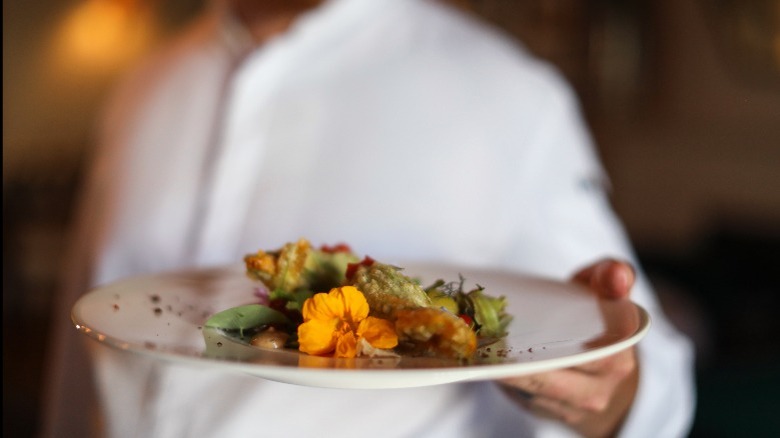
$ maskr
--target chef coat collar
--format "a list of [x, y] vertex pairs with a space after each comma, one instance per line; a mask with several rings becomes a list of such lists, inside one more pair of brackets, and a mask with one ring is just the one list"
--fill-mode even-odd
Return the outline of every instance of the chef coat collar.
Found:
[[[388, 2], [381, 0], [325, 0], [322, 4], [304, 13], [293, 22], [288, 30], [271, 39], [261, 46], [266, 46], [285, 34], [309, 34], [306, 39], [310, 39], [312, 33], [320, 36], [338, 30], [343, 31], [353, 23], [358, 22], [370, 11], [375, 11], [382, 5], [389, 5], [398, 0]], [[256, 44], [249, 30], [226, 0], [218, 0], [213, 3], [217, 15], [219, 37], [220, 41], [232, 56], [239, 60], [244, 58], [261, 47]]]

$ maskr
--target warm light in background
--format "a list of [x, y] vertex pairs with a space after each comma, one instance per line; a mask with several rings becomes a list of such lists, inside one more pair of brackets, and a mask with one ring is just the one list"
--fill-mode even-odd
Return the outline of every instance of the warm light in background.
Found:
[[[11, 39], [9, 57], [13, 62], [4, 63], [4, 128], [3, 137], [4, 153], [3, 174], [4, 180], [34, 173], [29, 169], [50, 168], [60, 170], [74, 167], [76, 162], [88, 148], [93, 127], [102, 102], [119, 77], [161, 42], [166, 28], [160, 16], [160, 2], [153, 0], [69, 0], [53, 17], [56, 21], [41, 27], [35, 32], [28, 32], [28, 26], [15, 25], [10, 32], [16, 39]], [[31, 16], [35, 13], [35, 7], [29, 6]]]
[[114, 72], [126, 66], [147, 50], [157, 36], [158, 28], [151, 10], [144, 2], [132, 0], [86, 0], [74, 8], [64, 19], [55, 36], [55, 59], [60, 66], [72, 69], [82, 73], [103, 74]]

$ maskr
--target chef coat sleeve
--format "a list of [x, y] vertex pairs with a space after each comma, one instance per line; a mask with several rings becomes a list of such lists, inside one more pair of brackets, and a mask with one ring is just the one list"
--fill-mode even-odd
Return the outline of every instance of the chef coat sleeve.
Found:
[[[681, 437], [687, 435], [693, 416], [694, 406], [693, 361], [691, 343], [674, 328], [666, 318], [631, 248], [625, 233], [608, 200], [609, 183], [599, 161], [573, 94], [563, 81], [553, 78], [549, 83], [549, 98], [539, 110], [538, 130], [534, 134], [531, 147], [536, 149], [531, 162], [522, 164], [524, 171], [537, 175], [526, 197], [535, 197], [536, 201], [530, 204], [539, 209], [538, 229], [521, 232], [517, 246], [533, 256], [521, 261], [524, 269], [560, 278], [568, 278], [578, 269], [604, 257], [624, 258], [637, 266], [638, 279], [631, 293], [631, 299], [646, 309], [651, 316], [652, 324], [648, 334], [638, 345], [639, 371], [639, 387], [634, 403], [620, 431], [620, 437]], [[539, 436], [561, 436], [561, 425], [541, 420], [538, 428]]]

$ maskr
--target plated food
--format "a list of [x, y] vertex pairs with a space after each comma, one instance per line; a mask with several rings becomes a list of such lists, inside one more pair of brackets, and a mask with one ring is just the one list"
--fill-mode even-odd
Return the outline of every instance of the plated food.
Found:
[[[352, 358], [334, 357], [336, 353], [312, 354], [301, 352], [296, 345], [297, 327], [284, 325], [290, 320], [285, 299], [270, 300], [277, 295], [247, 270], [246, 263], [156, 273], [128, 278], [97, 287], [81, 297], [73, 307], [72, 321], [79, 332], [102, 345], [163, 362], [245, 374], [280, 382], [324, 388], [383, 389], [409, 388], [465, 381], [498, 379], [571, 367], [608, 356], [636, 344], [649, 331], [650, 319], [646, 311], [629, 300], [603, 300], [576, 284], [498, 270], [429, 262], [401, 261], [402, 272], [425, 290], [439, 279], [450, 279], [440, 289], [449, 286], [457, 303], [458, 289], [467, 294], [482, 285], [489, 286], [479, 294], [506, 295], [506, 308], [497, 314], [499, 321], [512, 314], [511, 324], [498, 331], [507, 335], [496, 339], [488, 334], [489, 314], [479, 299], [475, 301], [474, 320], [485, 322], [475, 334], [478, 347], [473, 355], [462, 360], [427, 351], [426, 343], [400, 340], [398, 346], [386, 350], [394, 357], [380, 356], [381, 352]], [[227, 310], [237, 310], [246, 305], [256, 310], [227, 312], [222, 322], [211, 319]], [[429, 289], [434, 306], [443, 307], [452, 301], [445, 298], [437, 303], [437, 293]], [[278, 314], [285, 317], [274, 323], [263, 323]], [[255, 346], [249, 343], [254, 339], [266, 343]], [[207, 320], [213, 320], [215, 327], [206, 327]], [[359, 262], [363, 260], [353, 254], [350, 258]]]
[[440, 279], [427, 286], [407, 274], [402, 268], [357, 255], [346, 245], [314, 247], [304, 238], [275, 250], [261, 250], [245, 257], [246, 274], [257, 282], [255, 302], [223, 310], [210, 316], [205, 323], [206, 327], [221, 330], [227, 335], [260, 348], [282, 348], [295, 349], [310, 355], [338, 357], [377, 356], [432, 356], [457, 359], [469, 359], [480, 345], [504, 337], [512, 317], [507, 312], [506, 297], [491, 297], [480, 284], [467, 290], [463, 276], [453, 280]]

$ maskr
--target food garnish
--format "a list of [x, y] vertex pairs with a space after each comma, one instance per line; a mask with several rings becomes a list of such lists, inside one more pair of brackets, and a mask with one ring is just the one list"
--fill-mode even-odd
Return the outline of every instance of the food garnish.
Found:
[[379, 262], [368, 257], [360, 258], [345, 244], [315, 248], [304, 238], [272, 251], [259, 251], [244, 258], [247, 276], [259, 282], [258, 295], [260, 302], [228, 309], [210, 316], [205, 325], [217, 329], [261, 348], [293, 348], [310, 355], [352, 358], [362, 356], [415, 355], [468, 359], [474, 354], [480, 340], [502, 338], [512, 317], [506, 314], [506, 298], [487, 296], [482, 285], [470, 290], [464, 290], [464, 277], [450, 283], [440, 279], [424, 289], [416, 279], [406, 276], [401, 268]]

